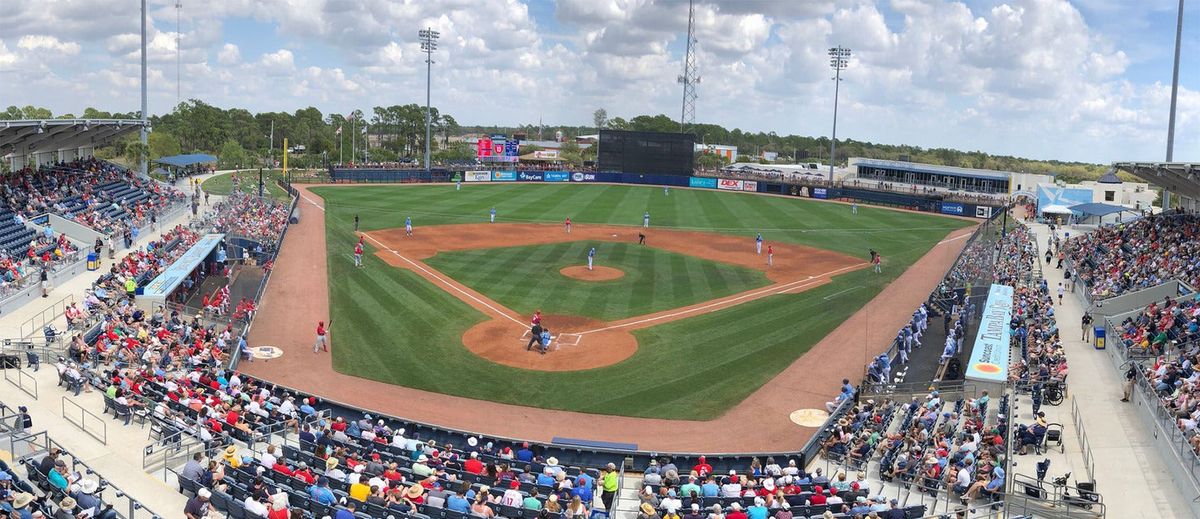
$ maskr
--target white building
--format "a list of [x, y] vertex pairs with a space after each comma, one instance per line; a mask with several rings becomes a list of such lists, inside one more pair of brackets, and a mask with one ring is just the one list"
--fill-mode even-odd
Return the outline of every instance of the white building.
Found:
[[735, 146], [712, 144], [704, 144], [696, 143], [693, 148], [697, 152], [709, 153], [721, 156], [725, 158], [731, 163], [736, 162], [738, 157], [738, 148]]

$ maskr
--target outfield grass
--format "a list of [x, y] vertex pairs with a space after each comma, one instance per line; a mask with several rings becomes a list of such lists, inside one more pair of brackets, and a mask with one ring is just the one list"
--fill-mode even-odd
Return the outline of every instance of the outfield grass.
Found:
[[[605, 414], [682, 419], [712, 419], [748, 396], [866, 303], [950, 231], [969, 225], [969, 221], [860, 206], [856, 216], [844, 205], [789, 198], [681, 189], [664, 196], [661, 188], [607, 185], [464, 185], [462, 192], [446, 185], [326, 187], [313, 188], [325, 199], [331, 306], [339, 347], [334, 351], [334, 367], [340, 372], [431, 391], [508, 403]], [[872, 247], [886, 258], [883, 275], [860, 269], [837, 277], [829, 284], [805, 292], [767, 297], [713, 313], [635, 331], [640, 347], [632, 357], [616, 365], [591, 370], [560, 373], [531, 371], [497, 365], [472, 354], [461, 344], [461, 333], [487, 317], [409, 270], [393, 268], [371, 254], [364, 256], [368, 269], [357, 269], [338, 255], [354, 245], [353, 218], [358, 213], [364, 230], [400, 227], [409, 215], [416, 226], [487, 221], [488, 208], [497, 207], [498, 221], [559, 223], [568, 215], [576, 222], [640, 225], [643, 212], [651, 211], [653, 226], [688, 228], [750, 236], [760, 231], [768, 241], [792, 242], [864, 257]], [[500, 276], [513, 285], [532, 282], [529, 275]], [[558, 276], [557, 269], [546, 269], [545, 277]], [[677, 278], [674, 283], [696, 282]]]
[[589, 282], [568, 278], [558, 273], [562, 267], [584, 264], [591, 242], [579, 241], [558, 244], [469, 250], [438, 254], [424, 262], [511, 309], [527, 315], [538, 309], [548, 314], [572, 315], [610, 321], [688, 305], [718, 298], [770, 284], [764, 272], [628, 243], [603, 243], [602, 265], [625, 271], [623, 278], [602, 282]]
[[[232, 173], [225, 173], [208, 178], [202, 182], [201, 187], [204, 191], [214, 195], [227, 196], [233, 191]], [[287, 192], [276, 184], [276, 179], [281, 176], [280, 170], [265, 170], [263, 179], [265, 194], [272, 198], [289, 202], [290, 198]], [[238, 172], [240, 191], [257, 195], [258, 189], [258, 175], [257, 170], [243, 170]]]

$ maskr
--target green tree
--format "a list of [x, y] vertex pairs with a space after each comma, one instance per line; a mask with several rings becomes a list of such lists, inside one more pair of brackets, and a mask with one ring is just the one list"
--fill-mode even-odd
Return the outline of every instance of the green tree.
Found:
[[156, 159], [169, 156], [179, 155], [181, 151], [178, 139], [174, 136], [164, 131], [154, 131], [149, 134], [148, 140], [150, 157]]
[[238, 167], [248, 167], [250, 163], [249, 157], [244, 148], [236, 141], [231, 139], [227, 141], [221, 146], [218, 157], [218, 162], [220, 166], [227, 169]]
[[597, 132], [601, 129], [606, 125], [608, 121], [608, 117], [607, 112], [604, 108], [599, 108], [593, 112], [593, 122]]

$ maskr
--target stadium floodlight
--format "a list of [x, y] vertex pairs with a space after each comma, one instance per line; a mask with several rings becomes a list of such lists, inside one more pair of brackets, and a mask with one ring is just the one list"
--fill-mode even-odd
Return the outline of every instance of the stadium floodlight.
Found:
[[846, 68], [851, 54], [851, 49], [840, 46], [829, 49], [830, 65], [835, 71], [835, 75], [833, 79], [835, 83], [835, 98], [833, 118], [833, 124], [830, 147], [831, 149], [829, 158], [830, 162], [829, 179], [831, 183], [834, 179], [834, 171], [836, 144], [836, 128], [838, 108], [838, 101], [840, 90], [840, 72]]
[[427, 54], [426, 62], [427, 66], [427, 98], [425, 114], [426, 123], [425, 148], [424, 164], [426, 171], [430, 171], [431, 137], [431, 107], [430, 103], [431, 81], [431, 66], [434, 62], [432, 59], [432, 54], [437, 48], [437, 41], [440, 36], [439, 32], [430, 28], [418, 31], [421, 46], [421, 50]]

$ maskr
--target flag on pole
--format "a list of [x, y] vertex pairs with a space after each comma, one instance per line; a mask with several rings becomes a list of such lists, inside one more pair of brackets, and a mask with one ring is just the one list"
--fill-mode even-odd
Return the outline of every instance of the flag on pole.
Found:
[[336, 129], [335, 134], [340, 136], [342, 132], [342, 127], [340, 126]]

